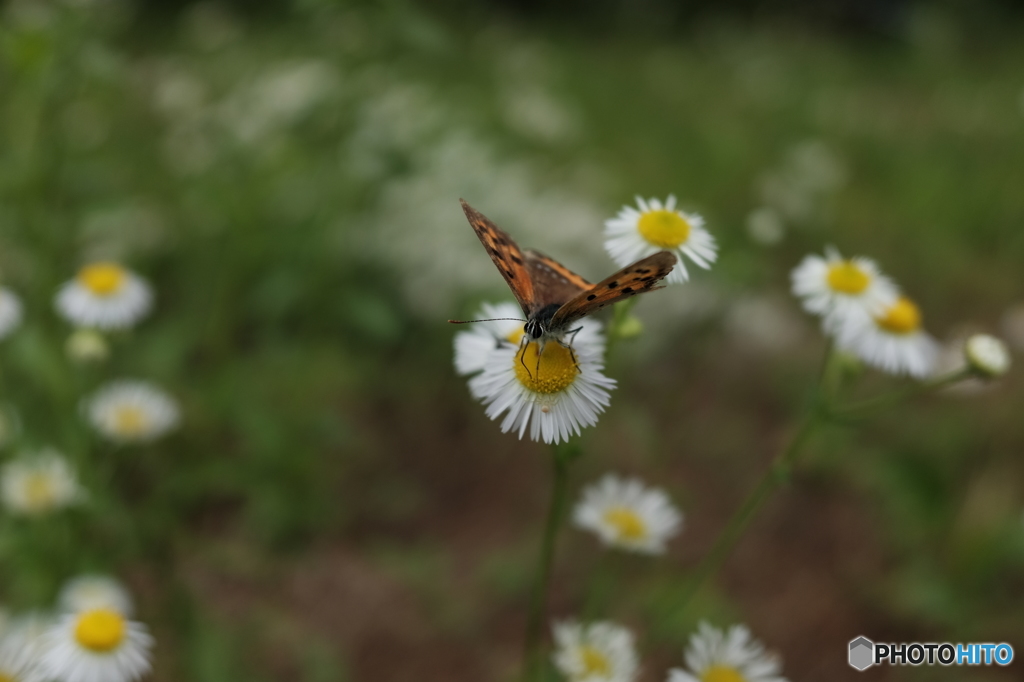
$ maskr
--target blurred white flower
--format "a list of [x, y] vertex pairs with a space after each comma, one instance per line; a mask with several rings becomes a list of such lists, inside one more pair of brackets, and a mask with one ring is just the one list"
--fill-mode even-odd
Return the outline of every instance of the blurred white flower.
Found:
[[205, 111], [208, 98], [207, 88], [204, 82], [191, 72], [176, 68], [166, 68], [158, 75], [154, 84], [152, 95], [152, 106], [171, 123], [179, 126], [183, 121], [193, 122], [200, 118]]
[[177, 402], [160, 388], [148, 382], [135, 380], [118, 380], [101, 387], [86, 403], [85, 410], [89, 420], [97, 431], [109, 440], [120, 443], [135, 443], [151, 441], [164, 435], [177, 426], [180, 417]]
[[880, 270], [873, 260], [861, 257], [843, 258], [835, 248], [828, 247], [825, 256], [809, 255], [791, 272], [792, 293], [802, 300], [803, 306], [807, 311], [822, 317], [824, 329], [832, 334], [846, 324], [859, 325], [881, 313], [895, 302], [898, 296], [898, 288]]
[[964, 355], [968, 365], [978, 374], [985, 377], [994, 378], [1005, 374], [1010, 370], [1011, 360], [1009, 351], [1002, 340], [988, 334], [976, 334], [968, 338], [964, 346]]
[[0, 680], [15, 682], [51, 682], [43, 673], [40, 663], [40, 654], [42, 650], [43, 636], [50, 624], [50, 619], [42, 614], [33, 613], [11, 619], [0, 634]]
[[676, 197], [670, 194], [664, 204], [656, 198], [645, 200], [637, 195], [638, 209], [625, 205], [616, 217], [605, 221], [605, 248], [615, 263], [621, 267], [627, 266], [640, 259], [665, 250], [675, 253], [680, 258], [666, 280], [669, 284], [686, 282], [689, 276], [685, 263], [686, 257], [701, 268], [708, 269], [717, 257], [717, 247], [714, 239], [704, 227], [704, 218], [694, 213], [686, 213], [676, 208]]
[[845, 183], [847, 174], [842, 160], [821, 141], [809, 140], [797, 144], [788, 150], [781, 165], [764, 173], [758, 181], [761, 202], [775, 210], [787, 220], [797, 223], [809, 221], [820, 213], [826, 198]]
[[83, 364], [102, 361], [108, 359], [110, 352], [109, 345], [104, 336], [93, 329], [80, 329], [73, 332], [68, 338], [65, 344], [65, 352], [72, 361]]
[[37, 516], [78, 503], [84, 498], [84, 492], [80, 487], [75, 473], [65, 458], [51, 447], [42, 450], [26, 453], [0, 467], [0, 498], [7, 509], [12, 513]]
[[114, 578], [101, 575], [82, 575], [67, 582], [62, 588], [58, 597], [58, 606], [61, 611], [68, 613], [77, 613], [99, 609], [108, 609], [129, 618], [132, 614], [133, 607], [131, 598], [127, 590]]
[[74, 279], [64, 284], [57, 293], [55, 305], [59, 313], [72, 324], [81, 327], [94, 327], [100, 329], [116, 329], [129, 327], [145, 316], [151, 310], [153, 297], [150, 287], [142, 278], [118, 264], [110, 262], [95, 262], [83, 267]]
[[843, 321], [836, 337], [839, 348], [852, 353], [868, 364], [891, 374], [906, 374], [919, 379], [924, 378], [932, 373], [939, 354], [939, 344], [923, 329], [921, 312], [917, 305], [907, 297], [900, 297], [881, 312], [871, 317], [852, 316]]
[[237, 90], [224, 101], [220, 108], [220, 118], [242, 143], [249, 144], [257, 143], [269, 134], [290, 126], [299, 120], [334, 91], [337, 81], [335, 71], [327, 62], [316, 60], [279, 63], [270, 67], [253, 82]]
[[692, 636], [684, 657], [689, 670], [671, 669], [667, 682], [787, 682], [781, 675], [781, 663], [777, 656], [766, 652], [762, 644], [752, 638], [748, 629], [742, 625], [736, 625], [723, 632], [702, 621], [697, 633]]
[[517, 431], [520, 439], [529, 430], [531, 440], [555, 443], [568, 440], [573, 433], [579, 434], [582, 427], [593, 426], [610, 401], [609, 392], [617, 382], [602, 375], [604, 342], [599, 323], [588, 320], [576, 337], [571, 350], [555, 341], [547, 342], [541, 355], [538, 341], [524, 345], [502, 344], [489, 355], [482, 372], [468, 381], [471, 393], [487, 406], [486, 415], [495, 420], [505, 413], [501, 426], [502, 432]]
[[546, 143], [564, 142], [574, 139], [580, 133], [580, 120], [563, 102], [536, 84], [505, 88], [501, 111], [509, 127], [527, 137]]
[[571, 621], [554, 624], [555, 650], [552, 657], [558, 670], [571, 682], [633, 682], [638, 675], [639, 665], [633, 635], [628, 629], [610, 622], [599, 622], [587, 625]]
[[45, 675], [59, 682], [130, 682], [138, 679], [151, 670], [150, 655], [154, 641], [143, 624], [128, 620], [123, 614], [109, 609], [95, 609], [65, 615], [43, 635], [40, 665]]
[[596, 483], [586, 488], [573, 513], [574, 523], [581, 528], [595, 533], [606, 546], [648, 554], [659, 554], [664, 552], [667, 541], [679, 532], [683, 518], [666, 493], [662, 489], [646, 487], [640, 480], [623, 478], [609, 474]]
[[755, 243], [766, 246], [774, 245], [780, 242], [785, 234], [784, 224], [777, 211], [769, 207], [759, 207], [748, 214], [746, 221], [746, 227], [748, 235]]
[[4, 338], [11, 334], [21, 323], [23, 315], [23, 310], [20, 298], [12, 291], [5, 287], [0, 287], [0, 339]]

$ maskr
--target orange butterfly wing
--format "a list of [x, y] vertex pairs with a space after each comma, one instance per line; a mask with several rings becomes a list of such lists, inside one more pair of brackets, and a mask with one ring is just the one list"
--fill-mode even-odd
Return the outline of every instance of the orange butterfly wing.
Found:
[[503, 276], [526, 315], [536, 309], [536, 299], [530, 271], [527, 265], [527, 259], [513, 239], [482, 214], [473, 209], [465, 200], [459, 199], [468, 220], [490, 257]]
[[526, 250], [525, 255], [535, 293], [536, 307], [539, 311], [554, 303], [560, 306], [575, 297], [581, 292], [590, 288], [592, 284], [553, 259], [534, 250]]
[[670, 273], [677, 261], [676, 256], [670, 252], [664, 251], [649, 256], [626, 267], [577, 295], [559, 308], [552, 317], [550, 323], [550, 329], [564, 329], [573, 322], [606, 306], [644, 292], [653, 290], [660, 281]]

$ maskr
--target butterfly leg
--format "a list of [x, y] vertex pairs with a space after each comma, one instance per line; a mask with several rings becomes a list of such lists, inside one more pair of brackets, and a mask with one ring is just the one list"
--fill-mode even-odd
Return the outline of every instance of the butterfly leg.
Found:
[[539, 369], [544, 350], [546, 346], [546, 339], [542, 339], [538, 341], [538, 348], [536, 368], [537, 374], [539, 378]]
[[[530, 342], [529, 337], [524, 335], [520, 343], [520, 348], [518, 354], [520, 362], [532, 380], [533, 376], [525, 362], [525, 351]], [[538, 361], [538, 370], [539, 368], [539, 359]]]
[[568, 344], [562, 343], [563, 347], [565, 347], [570, 351], [571, 358], [578, 373], [582, 373], [572, 345], [573, 344], [578, 333], [584, 328], [579, 327], [566, 333], [571, 334], [571, 338]]

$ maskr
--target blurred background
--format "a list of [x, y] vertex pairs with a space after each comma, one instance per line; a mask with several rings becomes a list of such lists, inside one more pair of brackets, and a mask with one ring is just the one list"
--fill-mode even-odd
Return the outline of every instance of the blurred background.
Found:
[[[829, 246], [873, 257], [921, 303], [931, 333], [952, 344], [974, 330], [998, 333], [1024, 351], [1024, 16], [1013, 2], [581, 1], [430, 2], [9, 0], [0, 6], [0, 277], [25, 303], [25, 325], [0, 344], [4, 461], [23, 447], [48, 445], [117, 464], [54, 534], [10, 518], [0, 525], [0, 603], [15, 613], [48, 606], [63, 580], [85, 570], [112, 572], [128, 584], [157, 640], [154, 681], [505, 680], [517, 672], [526, 602], [548, 490], [549, 448], [500, 433], [452, 370], [450, 318], [471, 316], [479, 302], [509, 300], [508, 291], [460, 213], [462, 196], [526, 245], [548, 252], [593, 281], [611, 270], [602, 247], [602, 223], [635, 195], [677, 195], [683, 207], [702, 213], [722, 249], [715, 268], [638, 303], [645, 334], [617, 348], [608, 372], [621, 382], [606, 416], [581, 439], [587, 454], [574, 471], [573, 490], [612, 470], [667, 488], [686, 515], [686, 529], [663, 558], [619, 557], [620, 582], [603, 615], [634, 627], [642, 646], [645, 681], [662, 680], [699, 619], [745, 623], [784, 658], [789, 680], [1012, 680], [1016, 669], [886, 668], [857, 674], [846, 665], [846, 642], [862, 633], [876, 641], [1008, 641], [1024, 652], [1024, 383], [1019, 376], [918, 400], [855, 429], [831, 428], [814, 438], [806, 463], [757, 519], [720, 576], [685, 614], [662, 609], [786, 440], [813, 381], [825, 342], [788, 292], [788, 273], [805, 254]], [[53, 313], [53, 293], [83, 262], [116, 258], [150, 280], [158, 298], [150, 319], [117, 339], [108, 363], [82, 368], [64, 356], [69, 327]], [[117, 452], [96, 445], [77, 408], [81, 397], [108, 378], [124, 375], [159, 381], [183, 404], [182, 428], [153, 446]], [[590, 536], [569, 529], [556, 568], [553, 614], [577, 614], [600, 550]], [[869, 373], [868, 390], [898, 383]]]

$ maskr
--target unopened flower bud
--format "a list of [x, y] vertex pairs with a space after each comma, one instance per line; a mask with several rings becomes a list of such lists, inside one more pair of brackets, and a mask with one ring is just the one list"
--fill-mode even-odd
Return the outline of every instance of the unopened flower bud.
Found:
[[109, 345], [104, 336], [95, 330], [87, 329], [79, 329], [72, 333], [67, 340], [65, 349], [69, 358], [75, 362], [84, 364], [105, 361], [109, 356], [110, 352]]
[[976, 334], [967, 340], [964, 347], [964, 353], [967, 364], [974, 372], [984, 377], [993, 378], [1006, 374], [1010, 368], [1011, 360], [1009, 352], [1005, 344], [1001, 339], [985, 334]]

